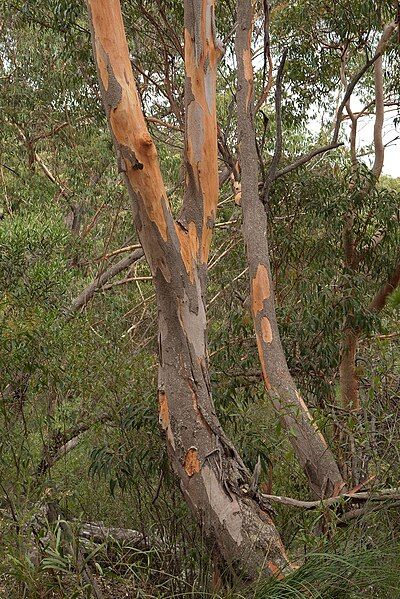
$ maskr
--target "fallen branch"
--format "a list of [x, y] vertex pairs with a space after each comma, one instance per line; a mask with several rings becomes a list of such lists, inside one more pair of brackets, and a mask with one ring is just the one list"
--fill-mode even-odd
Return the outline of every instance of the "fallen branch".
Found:
[[388, 504], [384, 502], [380, 504], [372, 506], [372, 507], [367, 505], [360, 508], [356, 508], [347, 512], [343, 514], [339, 521], [339, 524], [346, 524], [350, 521], [354, 519], [374, 513], [383, 509], [392, 509], [400, 507], [400, 501], [396, 501]]
[[127, 543], [136, 548], [149, 549], [149, 538], [140, 532], [132, 529], [128, 529], [113, 527], [106, 527], [103, 522], [98, 522], [96, 523], [87, 523], [83, 524], [79, 531], [79, 536], [97, 543], [104, 543], [108, 541], [119, 543]]
[[260, 494], [263, 498], [269, 501], [279, 503], [285, 505], [306, 509], [305, 510], [325, 507], [329, 507], [343, 500], [360, 501], [375, 501], [400, 500], [400, 488], [396, 489], [384, 489], [378, 493], [362, 492], [349, 492], [340, 494], [334, 497], [312, 501], [305, 501], [283, 496], [270, 495], [266, 494]]

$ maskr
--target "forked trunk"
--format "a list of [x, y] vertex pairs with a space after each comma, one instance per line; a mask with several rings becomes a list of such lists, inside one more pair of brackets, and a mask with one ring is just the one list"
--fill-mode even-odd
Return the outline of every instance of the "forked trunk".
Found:
[[186, 129], [187, 185], [182, 213], [176, 223], [172, 217], [160, 171], [156, 150], [147, 130], [131, 68], [120, 8], [119, 0], [88, 0], [92, 29], [94, 52], [102, 95], [119, 162], [133, 203], [135, 225], [154, 279], [158, 309], [160, 366], [159, 371], [159, 411], [160, 423], [166, 435], [169, 457], [193, 516], [200, 524], [209, 543], [218, 552], [233, 573], [249, 580], [279, 572], [289, 565], [279, 535], [260, 495], [250, 488], [250, 475], [236, 451], [221, 429], [212, 401], [207, 361], [205, 290], [208, 253], [216, 211], [218, 188], [215, 92], [216, 66], [219, 51], [215, 42], [214, 7], [212, 0], [188, 0], [185, 4]]

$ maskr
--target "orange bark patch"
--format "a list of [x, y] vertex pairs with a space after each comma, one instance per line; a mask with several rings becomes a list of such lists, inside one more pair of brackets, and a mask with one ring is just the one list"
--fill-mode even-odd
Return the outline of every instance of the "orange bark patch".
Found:
[[141, 198], [148, 216], [155, 224], [164, 240], [168, 238], [166, 221], [164, 210], [169, 207], [158, 161], [156, 149], [148, 132], [131, 67], [119, 0], [104, 2], [89, 0], [89, 5], [95, 36], [95, 53], [101, 81], [110, 104], [107, 109], [111, 130], [119, 147], [126, 147], [143, 167], [136, 169], [125, 159], [126, 174], [133, 189]]
[[167, 396], [165, 392], [159, 391], [159, 421], [161, 426], [164, 431], [169, 427], [170, 423], [169, 409], [168, 405]]
[[[193, 140], [187, 143], [187, 158], [193, 169], [196, 185], [201, 193], [203, 204], [203, 223], [201, 237], [201, 259], [203, 263], [207, 262], [211, 236], [210, 223], [214, 222], [219, 190], [217, 162], [217, 134], [215, 89], [216, 85], [217, 57], [218, 52], [214, 43], [212, 31], [206, 31], [205, 20], [207, 3], [205, 1], [202, 13], [202, 55], [196, 57], [195, 47], [189, 31], [185, 28], [185, 67], [193, 98], [187, 109], [187, 136]], [[209, 3], [210, 11], [213, 3]]]
[[166, 392], [160, 391], [158, 396], [159, 400], [159, 422], [161, 427], [166, 433], [166, 437], [174, 451], [175, 449], [175, 443], [173, 434], [170, 422], [170, 416], [168, 402]]
[[263, 310], [263, 306], [264, 300], [270, 298], [270, 289], [269, 278], [267, 268], [263, 265], [259, 263], [256, 274], [252, 282], [252, 306], [254, 317]]
[[190, 477], [196, 473], [200, 472], [201, 466], [200, 461], [198, 457], [198, 450], [194, 447], [190, 447], [186, 453], [184, 463], [184, 467], [186, 474]]
[[261, 329], [264, 342], [269, 343], [271, 343], [273, 338], [272, 330], [271, 325], [269, 320], [265, 315], [261, 320]]
[[267, 566], [270, 571], [274, 577], [278, 579], [278, 580], [282, 580], [284, 577], [284, 576], [280, 568], [275, 564], [271, 561], [269, 561], [268, 563], [267, 561]]
[[175, 223], [175, 228], [180, 244], [180, 250], [182, 259], [191, 282], [194, 283], [194, 270], [199, 244], [195, 222], [189, 222], [188, 231], [185, 231], [182, 227]]

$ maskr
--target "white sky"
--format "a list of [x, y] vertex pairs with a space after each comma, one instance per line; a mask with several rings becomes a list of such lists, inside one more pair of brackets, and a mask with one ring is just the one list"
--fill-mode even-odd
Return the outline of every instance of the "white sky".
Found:
[[[391, 176], [395, 178], [400, 176], [400, 138], [385, 148], [385, 156], [384, 160], [383, 173]], [[373, 115], [372, 116], [360, 117], [358, 124], [358, 148], [362, 153], [362, 148], [372, 144], [373, 139], [374, 119]], [[400, 135], [400, 126], [396, 129], [393, 122], [395, 112], [388, 110], [385, 117], [384, 123], [383, 140], [384, 144], [391, 142]], [[361, 103], [355, 98], [352, 103], [352, 109], [355, 111], [362, 109]], [[368, 157], [365, 157], [364, 160], [368, 161]], [[372, 163], [370, 159], [369, 164]]]
[[[385, 149], [383, 174], [389, 175], [394, 178], [400, 177], [400, 138], [391, 143], [396, 137], [400, 135], [400, 124], [396, 129], [393, 122], [396, 112], [389, 107], [385, 114], [383, 133], [383, 144], [390, 143]], [[372, 166], [373, 158], [373, 154], [367, 155], [362, 155], [368, 149], [373, 150], [374, 115], [367, 115], [359, 118], [357, 126], [357, 154], [368, 166]], [[341, 126], [341, 131], [346, 134], [340, 138], [349, 146], [350, 132], [350, 124], [349, 120], [345, 120]], [[351, 108], [353, 112], [359, 112], [365, 105], [355, 96], [351, 99]], [[320, 119], [312, 119], [309, 124], [309, 129], [313, 134], [318, 134], [320, 129]]]

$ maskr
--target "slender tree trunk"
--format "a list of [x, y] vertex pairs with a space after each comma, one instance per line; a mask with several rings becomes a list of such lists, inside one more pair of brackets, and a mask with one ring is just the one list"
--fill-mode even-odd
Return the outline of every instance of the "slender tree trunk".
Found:
[[251, 58], [252, 12], [252, 0], [238, 0], [237, 5], [238, 21], [236, 39], [236, 50], [238, 70], [238, 128], [241, 168], [241, 200], [243, 212], [243, 230], [250, 276], [252, 312], [260, 360], [266, 389], [283, 421], [296, 454], [303, 469], [307, 476], [313, 494], [320, 498], [337, 494], [344, 485], [341, 475], [333, 455], [313, 420], [308, 409], [298, 391], [289, 371], [279, 335], [274, 303], [274, 295], [271, 279], [267, 233], [267, 216], [258, 191], [258, 159], [255, 138], [253, 88], [253, 72]]
[[215, 87], [218, 48], [215, 41], [214, 0], [186, 0], [185, 5], [186, 129], [186, 153], [187, 185], [181, 217], [174, 222], [168, 203], [160, 171], [156, 150], [146, 128], [131, 68], [119, 0], [88, 0], [95, 58], [103, 100], [120, 165], [132, 200], [135, 225], [153, 276], [158, 308], [160, 366], [158, 391], [160, 425], [165, 432], [169, 457], [193, 516], [200, 524], [208, 541], [237, 575], [249, 580], [278, 573], [289, 564], [279, 535], [269, 514], [269, 509], [258, 493], [250, 491], [250, 475], [236, 451], [223, 432], [216, 416], [211, 395], [207, 358], [205, 291], [208, 252], [216, 213], [218, 190]]
[[342, 407], [349, 411], [360, 411], [359, 383], [356, 371], [356, 361], [358, 342], [358, 334], [351, 325], [351, 318], [346, 318], [346, 326], [342, 334], [342, 343], [340, 365], [339, 369], [340, 383], [340, 394], [342, 401]]
[[[353, 310], [349, 308], [346, 315], [342, 333], [340, 365], [339, 367], [340, 393], [342, 407], [347, 410], [356, 412], [360, 410], [359, 383], [356, 371], [356, 361], [359, 333], [356, 329], [354, 322], [354, 315]], [[355, 217], [351, 210], [346, 216], [343, 232], [343, 244], [344, 262], [345, 268], [348, 273], [355, 274], [357, 257], [353, 230]], [[347, 293], [351, 298], [354, 294], [354, 287], [349, 283]], [[354, 165], [357, 166], [357, 161], [355, 153], [352, 160]], [[352, 124], [352, 132], [357, 121], [355, 120]], [[351, 114], [350, 106], [348, 110]]]

